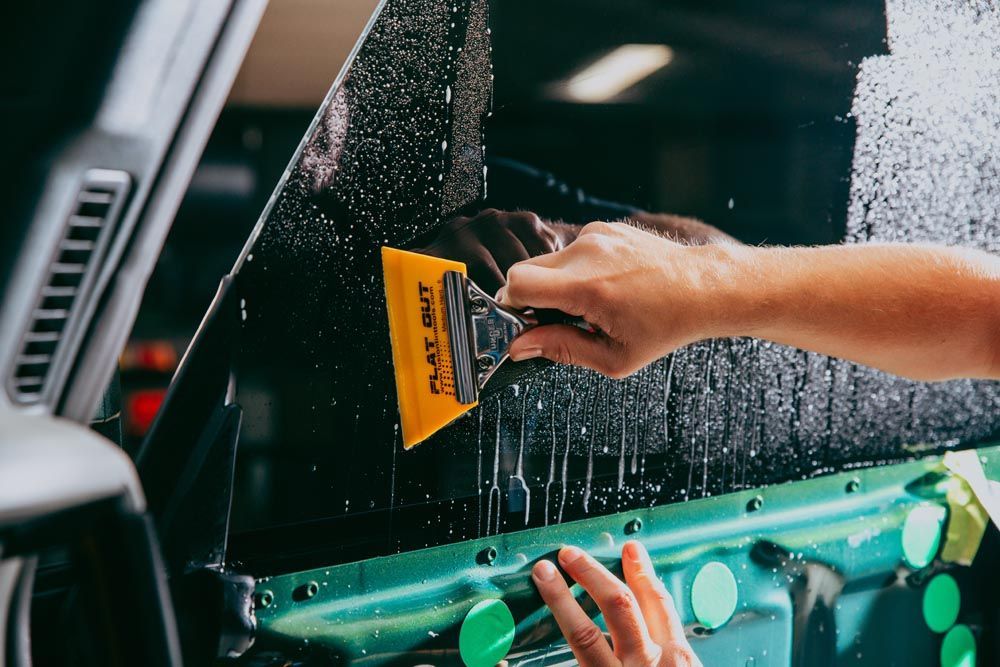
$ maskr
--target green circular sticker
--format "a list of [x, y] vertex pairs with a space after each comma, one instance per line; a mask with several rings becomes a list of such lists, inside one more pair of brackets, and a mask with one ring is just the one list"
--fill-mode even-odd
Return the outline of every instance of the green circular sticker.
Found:
[[461, 658], [467, 667], [493, 667], [505, 657], [513, 643], [515, 630], [514, 620], [510, 611], [503, 601], [495, 599], [481, 601], [471, 608], [462, 623], [459, 635], [459, 649]]
[[691, 590], [691, 603], [696, 619], [704, 626], [710, 629], [715, 629], [725, 624], [732, 616], [737, 606], [738, 590], [734, 575], [726, 565], [720, 562], [710, 562], [703, 566], [696, 575]]
[[945, 636], [942, 642], [940, 657], [942, 667], [976, 667], [976, 641], [971, 631], [966, 625], [955, 625]]
[[940, 633], [945, 632], [954, 624], [958, 617], [960, 606], [960, 593], [959, 588], [953, 577], [948, 574], [940, 574], [931, 579], [924, 591], [922, 607], [924, 618], [928, 626], [933, 632]]
[[919, 569], [928, 565], [936, 555], [940, 544], [941, 536], [941, 531], [945, 516], [945, 508], [939, 505], [922, 505], [912, 509], [905, 520], [902, 532], [902, 548], [905, 561], [912, 568]]

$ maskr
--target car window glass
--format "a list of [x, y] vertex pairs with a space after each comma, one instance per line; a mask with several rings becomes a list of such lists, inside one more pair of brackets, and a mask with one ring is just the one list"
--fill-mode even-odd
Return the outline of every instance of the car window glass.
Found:
[[578, 369], [537, 366], [508, 370], [491, 385], [479, 407], [412, 451], [401, 450], [378, 248], [420, 244], [456, 214], [473, 215], [489, 206], [573, 224], [649, 213], [694, 216], [750, 243], [821, 243], [878, 240], [940, 240], [997, 249], [997, 187], [996, 112], [995, 15], [973, 9], [903, 1], [844, 0], [822, 6], [798, 0], [768, 3], [628, 2], [455, 2], [386, 0], [344, 77], [328, 99], [236, 268], [243, 318], [238, 397], [245, 410], [234, 503], [234, 554], [249, 562], [332, 563], [781, 482], [980, 441], [996, 431], [997, 383], [963, 381], [930, 385], [904, 381], [845, 362], [753, 340], [721, 340], [690, 346], [620, 382]]

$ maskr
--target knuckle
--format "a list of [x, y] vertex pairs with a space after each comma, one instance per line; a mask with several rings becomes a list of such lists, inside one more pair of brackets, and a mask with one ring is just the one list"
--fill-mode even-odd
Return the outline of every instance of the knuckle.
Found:
[[640, 230], [635, 225], [629, 222], [614, 222], [608, 224], [608, 233], [621, 234], [630, 234]]
[[633, 371], [632, 367], [621, 350], [614, 349], [605, 357], [604, 364], [603, 373], [612, 379], [621, 380], [631, 375]]
[[619, 589], [612, 593], [607, 597], [605, 602], [608, 608], [608, 613], [614, 615], [621, 615], [629, 613], [634, 609], [636, 603], [634, 596], [628, 589]]
[[[574, 365], [574, 360], [575, 356], [571, 347], [564, 341], [559, 341], [554, 347], [551, 352], [551, 359], [557, 363], [564, 365]], [[580, 568], [580, 571], [587, 571], [583, 568]]]
[[507, 278], [510, 288], [519, 289], [525, 277], [523, 267], [518, 264], [514, 264], [508, 268], [507, 274]]
[[604, 636], [600, 629], [593, 623], [581, 623], [570, 630], [567, 636], [568, 643], [572, 646], [582, 650], [588, 650], [597, 646], [599, 642], [604, 641]]
[[674, 610], [674, 601], [672, 596], [659, 578], [654, 576], [647, 577], [649, 590], [654, 600], [660, 603], [669, 610]]
[[685, 642], [668, 642], [663, 647], [664, 656], [666, 663], [678, 667], [700, 667], [701, 663], [690, 646]]
[[538, 229], [543, 226], [542, 222], [538, 215], [530, 211], [519, 211], [513, 216], [513, 220], [527, 228]]
[[522, 211], [513, 215], [508, 225], [515, 233], [527, 238], [536, 239], [541, 241], [547, 245], [551, 245], [555, 235], [550, 226], [541, 220], [535, 213], [528, 211]]
[[670, 655], [664, 648], [651, 642], [647, 642], [639, 651], [639, 657], [642, 665], [658, 665], [665, 664], [674, 667], [675, 663], [668, 660]]
[[597, 234], [607, 234], [611, 227], [609, 224], [603, 221], [593, 221], [583, 226], [579, 234], [582, 237]]

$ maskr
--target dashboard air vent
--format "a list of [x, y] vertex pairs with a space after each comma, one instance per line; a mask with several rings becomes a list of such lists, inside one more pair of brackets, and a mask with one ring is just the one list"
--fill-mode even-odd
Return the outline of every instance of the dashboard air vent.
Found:
[[64, 344], [80, 305], [92, 287], [92, 279], [112, 237], [130, 186], [128, 173], [112, 170], [94, 169], [87, 172], [63, 229], [22, 340], [10, 379], [10, 387], [14, 399], [22, 403], [37, 403], [44, 393], [53, 370], [64, 351]]

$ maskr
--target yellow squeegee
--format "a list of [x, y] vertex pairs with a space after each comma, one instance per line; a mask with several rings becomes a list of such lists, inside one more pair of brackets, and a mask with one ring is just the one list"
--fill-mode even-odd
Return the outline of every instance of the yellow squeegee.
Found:
[[479, 392], [501, 363], [507, 359], [510, 343], [519, 334], [540, 324], [567, 323], [594, 331], [581, 320], [555, 311], [534, 310], [518, 311], [498, 303], [469, 280], [464, 263], [383, 247], [382, 256], [390, 333], [404, 448], [412, 448], [478, 404]]

